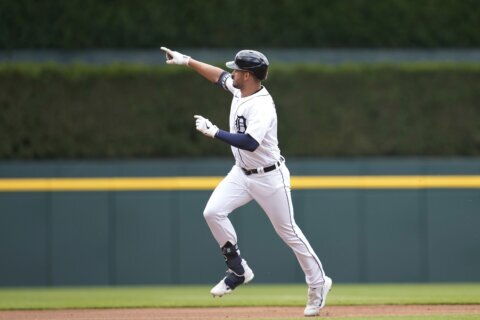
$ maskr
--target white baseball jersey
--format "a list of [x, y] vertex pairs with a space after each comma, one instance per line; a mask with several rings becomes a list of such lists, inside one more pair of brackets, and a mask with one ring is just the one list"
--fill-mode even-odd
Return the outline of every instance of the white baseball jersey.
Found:
[[259, 143], [259, 147], [253, 152], [237, 148], [232, 146], [231, 149], [236, 161], [236, 165], [248, 169], [270, 166], [280, 160], [280, 151], [278, 146], [277, 131], [277, 115], [273, 99], [265, 87], [252, 95], [242, 98], [240, 90], [233, 87], [233, 81], [231, 77], [227, 77], [222, 85], [226, 90], [230, 91], [233, 95], [231, 106], [229, 121], [231, 133], [241, 133], [248, 134], [252, 137]]

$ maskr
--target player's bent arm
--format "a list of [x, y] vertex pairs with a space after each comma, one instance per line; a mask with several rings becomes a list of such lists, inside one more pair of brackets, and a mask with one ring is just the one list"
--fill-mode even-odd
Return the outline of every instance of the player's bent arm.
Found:
[[252, 152], [258, 148], [259, 144], [255, 139], [248, 134], [232, 133], [219, 129], [214, 138], [216, 138], [223, 141], [235, 147]]
[[224, 70], [218, 67], [190, 58], [190, 59], [187, 65], [205, 78], [211, 82], [216, 83], [217, 83], [220, 77], [220, 76], [224, 71]]

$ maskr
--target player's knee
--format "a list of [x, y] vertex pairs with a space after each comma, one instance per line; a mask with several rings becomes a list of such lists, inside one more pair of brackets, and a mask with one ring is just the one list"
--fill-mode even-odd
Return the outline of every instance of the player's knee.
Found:
[[205, 219], [205, 220], [209, 221], [210, 220], [216, 219], [218, 215], [216, 210], [212, 210], [214, 209], [208, 206], [204, 209], [203, 215]]
[[216, 207], [211, 207], [207, 206], [204, 210], [203, 215], [205, 219], [207, 222], [211, 221], [213, 222], [225, 219], [228, 215], [228, 212], [223, 211], [215, 208]]

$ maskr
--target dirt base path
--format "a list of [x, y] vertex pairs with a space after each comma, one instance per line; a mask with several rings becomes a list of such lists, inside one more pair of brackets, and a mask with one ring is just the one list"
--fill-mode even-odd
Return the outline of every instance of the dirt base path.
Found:
[[[299, 318], [303, 317], [303, 307], [226, 307], [222, 308], [162, 308], [108, 309], [87, 309], [53, 310], [7, 311], [0, 311], [0, 319], [17, 320], [58, 320], [62, 319], [81, 320], [122, 320], [127, 319], [144, 320], [167, 319], [171, 320], [206, 319], [212, 320], [223, 319], [266, 319]], [[376, 305], [372, 306], [328, 306], [321, 311], [321, 317], [331, 318], [340, 317], [377, 316], [443, 314], [480, 314], [480, 305], [419, 305], [391, 306]]]

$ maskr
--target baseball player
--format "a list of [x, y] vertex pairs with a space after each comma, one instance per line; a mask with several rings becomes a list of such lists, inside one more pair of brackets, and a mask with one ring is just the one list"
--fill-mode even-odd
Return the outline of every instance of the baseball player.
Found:
[[220, 247], [228, 268], [226, 277], [211, 289], [211, 295], [221, 297], [232, 292], [239, 285], [249, 283], [254, 278], [254, 273], [240, 254], [236, 232], [228, 216], [235, 209], [255, 200], [266, 213], [276, 232], [293, 251], [305, 275], [308, 286], [308, 300], [304, 312], [304, 316], [317, 316], [325, 304], [327, 295], [332, 285], [332, 280], [326, 276], [321, 263], [305, 236], [295, 222], [290, 189], [290, 173], [279, 150], [277, 136], [277, 118], [275, 106], [272, 97], [262, 83], [267, 77], [269, 62], [261, 52], [250, 50], [243, 50], [237, 53], [234, 60], [226, 63], [227, 68], [234, 70], [230, 73], [217, 67], [201, 62], [181, 53], [162, 47], [166, 54], [167, 64], [186, 65], [213, 83], [218, 85], [233, 95], [230, 111], [229, 122], [230, 126], [229, 130], [221, 130], [209, 120], [199, 115], [195, 115], [196, 129], [208, 137], [218, 139], [230, 145], [236, 163], [227, 175], [214, 190], [203, 213], [207, 223], [215, 239]]

